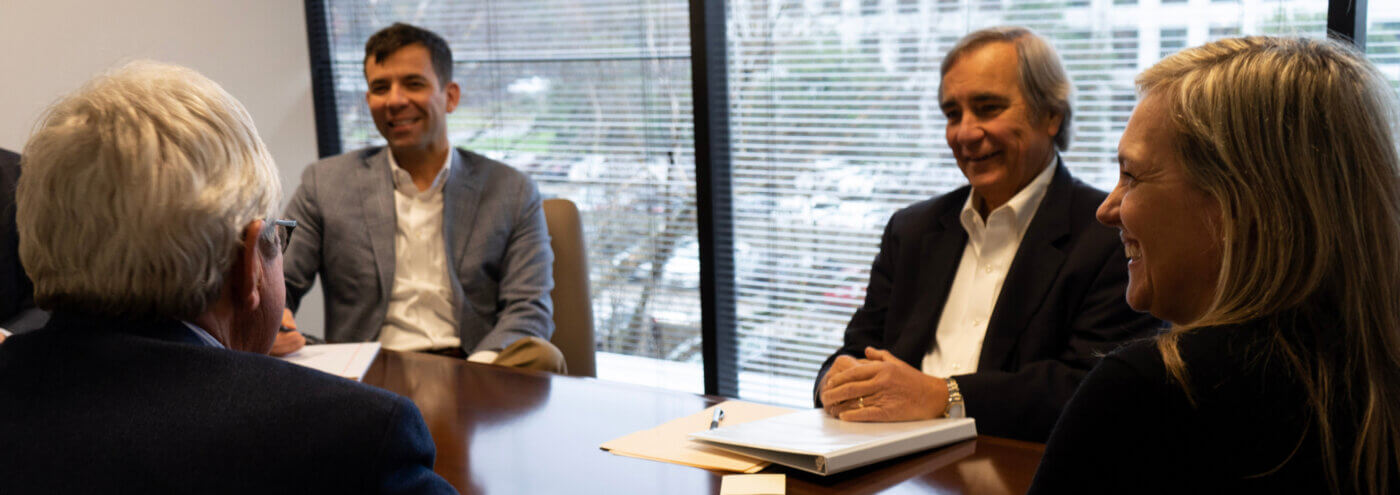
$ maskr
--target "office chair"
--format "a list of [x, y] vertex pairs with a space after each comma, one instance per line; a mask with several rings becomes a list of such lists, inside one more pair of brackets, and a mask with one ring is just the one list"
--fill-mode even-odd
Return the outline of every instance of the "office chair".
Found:
[[554, 307], [554, 320], [556, 327], [551, 342], [563, 353], [569, 375], [596, 377], [594, 332], [586, 246], [579, 211], [573, 202], [566, 199], [555, 198], [543, 200], [543, 208], [554, 257], [553, 275], [555, 286], [551, 294]]

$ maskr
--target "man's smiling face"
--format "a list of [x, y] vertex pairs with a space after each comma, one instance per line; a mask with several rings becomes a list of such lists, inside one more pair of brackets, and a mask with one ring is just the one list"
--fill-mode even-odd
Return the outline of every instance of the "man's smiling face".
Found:
[[403, 47], [377, 62], [371, 56], [365, 60], [365, 72], [368, 83], [366, 99], [376, 126], [396, 153], [407, 151], [432, 152], [448, 147], [446, 115], [454, 110], [459, 100], [460, 90], [455, 82], [441, 83], [433, 68], [429, 51], [423, 45], [415, 44]]
[[947, 120], [946, 138], [960, 168], [980, 197], [992, 208], [1004, 203], [1032, 180], [1050, 160], [1054, 152], [1054, 141], [1062, 116], [1037, 117], [1019, 88], [1016, 47], [1008, 42], [993, 42], [974, 49], [960, 57], [943, 77], [940, 89], [940, 106]]

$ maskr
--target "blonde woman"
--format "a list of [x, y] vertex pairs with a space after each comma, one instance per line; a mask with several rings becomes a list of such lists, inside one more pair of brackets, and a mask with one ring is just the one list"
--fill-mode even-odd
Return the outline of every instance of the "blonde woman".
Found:
[[1376, 69], [1351, 47], [1326, 40], [1255, 37], [1220, 41], [1172, 55], [1138, 77], [1141, 98], [1120, 143], [1120, 182], [1098, 211], [1100, 221], [1120, 230], [1129, 267], [1128, 304], [1174, 323], [1171, 333], [1112, 353], [1088, 375], [1052, 433], [1031, 492], [1296, 493], [1389, 493], [1400, 489], [1397, 467], [1400, 433], [1400, 327], [1400, 159], [1396, 158], [1396, 95]]

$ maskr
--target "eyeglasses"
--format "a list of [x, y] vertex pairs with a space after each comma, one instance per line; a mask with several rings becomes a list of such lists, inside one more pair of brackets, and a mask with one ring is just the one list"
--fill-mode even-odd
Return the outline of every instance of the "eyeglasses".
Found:
[[277, 239], [280, 244], [280, 249], [284, 254], [287, 249], [291, 240], [291, 236], [297, 225], [297, 221], [284, 219], [277, 219], [271, 221], [276, 232]]

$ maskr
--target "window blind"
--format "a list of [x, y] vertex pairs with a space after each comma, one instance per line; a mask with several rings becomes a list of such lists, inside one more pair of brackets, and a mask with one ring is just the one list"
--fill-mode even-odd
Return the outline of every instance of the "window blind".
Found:
[[740, 365], [739, 392], [742, 398], [808, 406], [815, 375], [824, 359], [840, 345], [851, 314], [861, 304], [884, 224], [895, 210], [966, 184], [947, 147], [937, 95], [941, 57], [963, 34], [982, 27], [1007, 24], [1025, 25], [1048, 37], [1060, 53], [1073, 82], [1074, 140], [1063, 158], [1077, 178], [1109, 190], [1117, 180], [1116, 145], [1136, 101], [1132, 77], [1165, 55], [1232, 33], [1294, 33], [1320, 37], [1325, 30], [1326, 1], [1274, 1], [1162, 3], [1157, 1], [919, 0], [841, 2], [729, 0], [729, 73], [735, 206]]
[[[454, 51], [454, 79], [462, 88], [461, 105], [448, 117], [451, 143], [507, 163], [533, 176], [544, 195], [571, 199], [582, 211], [588, 254], [600, 377], [635, 381], [695, 392], [701, 391], [698, 275], [688, 7], [686, 0], [599, 0], [389, 1], [335, 0], [327, 4], [342, 139], [346, 150], [383, 143], [364, 104], [363, 44], [375, 31], [401, 20], [443, 35]], [[613, 354], [631, 359], [608, 359]]]

